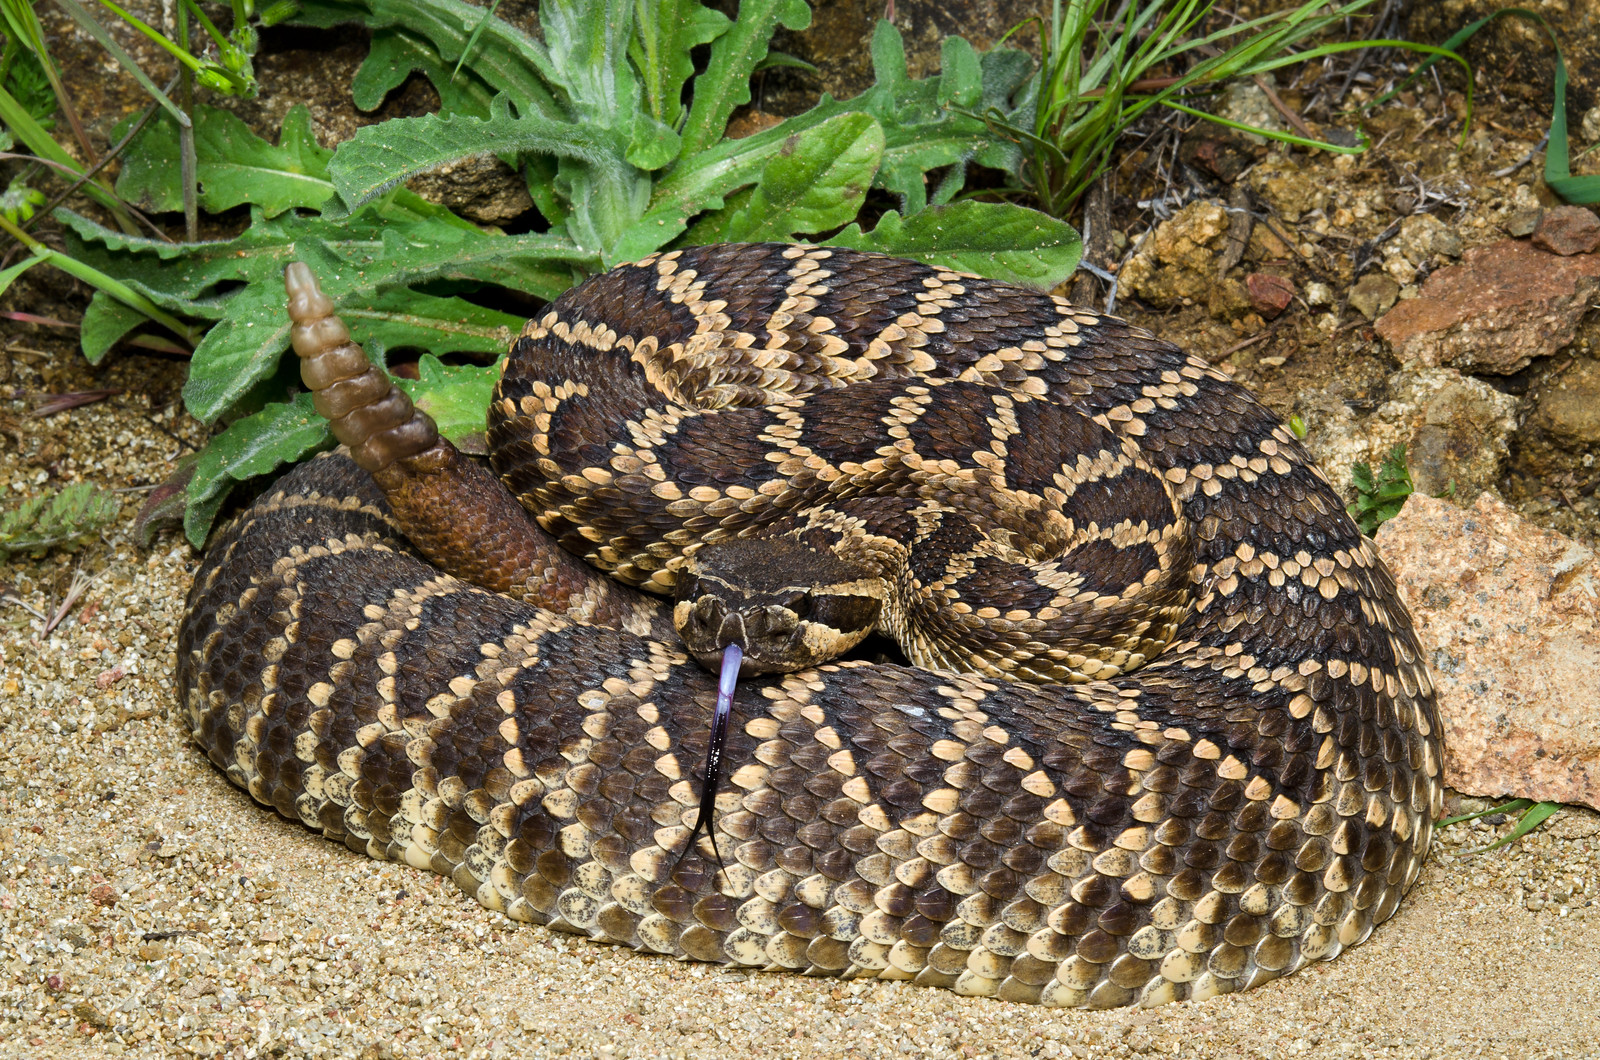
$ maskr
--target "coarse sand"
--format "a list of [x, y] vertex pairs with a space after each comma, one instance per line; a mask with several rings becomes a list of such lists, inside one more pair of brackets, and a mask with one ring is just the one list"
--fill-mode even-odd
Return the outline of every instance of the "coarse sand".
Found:
[[[1496, 817], [1443, 829], [1425, 873], [1396, 916], [1350, 953], [1245, 994], [1145, 1011], [1062, 1012], [893, 984], [735, 971], [634, 953], [514, 922], [481, 908], [441, 877], [360, 857], [255, 804], [207, 763], [175, 720], [173, 675], [174, 631], [197, 556], [173, 534], [142, 552], [131, 537], [136, 492], [115, 527], [77, 553], [14, 559], [1, 568], [0, 641], [0, 1057], [204, 1056], [231, 1057], [1032, 1057], [1600, 1057], [1600, 815], [1570, 808], [1510, 848], [1474, 854], [1510, 826]], [[62, 449], [45, 467], [0, 444], [4, 505], [78, 478], [120, 488], [160, 482], [200, 429], [180, 415], [150, 409], [146, 386], [55, 418]], [[94, 579], [67, 618], [43, 633], [77, 571]]]

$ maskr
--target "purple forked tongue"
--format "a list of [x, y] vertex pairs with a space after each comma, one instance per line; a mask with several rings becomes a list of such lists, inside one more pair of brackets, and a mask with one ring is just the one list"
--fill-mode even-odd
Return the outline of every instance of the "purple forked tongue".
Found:
[[741, 666], [743, 652], [738, 643], [729, 643], [725, 648], [720, 672], [717, 711], [719, 715], [724, 715], [731, 711], [732, 699], [736, 680]]
[[696, 837], [702, 834], [710, 835], [718, 863], [722, 864], [712, 828], [716, 794], [720, 786], [722, 758], [724, 754], [736, 683], [742, 661], [743, 651], [737, 643], [730, 643], [725, 647], [719, 678], [718, 691], [708, 746], [697, 820], [691, 834], [678, 858], [680, 863], [693, 847]]

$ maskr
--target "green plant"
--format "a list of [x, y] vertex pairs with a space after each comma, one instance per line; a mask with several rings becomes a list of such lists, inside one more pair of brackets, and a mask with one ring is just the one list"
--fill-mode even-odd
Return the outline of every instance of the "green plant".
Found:
[[1356, 500], [1350, 511], [1363, 533], [1371, 537], [1382, 524], [1397, 515], [1405, 501], [1415, 490], [1406, 464], [1404, 443], [1397, 443], [1382, 461], [1376, 475], [1367, 461], [1357, 462], [1352, 469], [1352, 480], [1356, 490]]
[[1022, 160], [1013, 172], [1014, 191], [1028, 195], [1054, 216], [1065, 216], [1105, 169], [1119, 136], [1151, 108], [1161, 107], [1284, 142], [1342, 153], [1358, 153], [1366, 146], [1347, 147], [1278, 131], [1246, 126], [1195, 107], [1201, 93], [1212, 92], [1229, 79], [1259, 76], [1279, 68], [1358, 48], [1393, 45], [1466, 64], [1449, 49], [1391, 40], [1340, 41], [1296, 51], [1297, 45], [1369, 7], [1373, 0], [1353, 0], [1338, 6], [1315, 0], [1199, 35], [1215, 6], [1215, 0], [1120, 0], [1053, 0], [1049, 21], [1040, 20], [1042, 62], [1013, 116], [991, 112], [988, 120], [1021, 146]]
[[[1505, 7], [1497, 10], [1461, 28], [1441, 45], [1442, 50], [1453, 52], [1490, 24], [1502, 18], [1513, 18], [1531, 21], [1539, 26], [1551, 42], [1554, 54], [1553, 100], [1545, 153], [1544, 178], [1546, 185], [1565, 202], [1584, 205], [1600, 203], [1600, 175], [1576, 177], [1571, 174], [1571, 156], [1567, 130], [1566, 99], [1568, 75], [1560, 42], [1552, 26], [1538, 12], [1518, 7]], [[1399, 92], [1436, 61], [1436, 56], [1426, 61], [1403, 82], [1375, 103]], [[1470, 100], [1471, 80], [1469, 71], [1468, 89]]]
[[1508, 833], [1490, 845], [1464, 852], [1468, 854], [1485, 853], [1513, 843], [1538, 827], [1560, 807], [1561, 803], [1546, 801], [1536, 802], [1527, 798], [1518, 798], [1494, 807], [1471, 813], [1446, 818], [1435, 823], [1435, 829], [1496, 814], [1519, 813], [1516, 823]]
[[[71, 181], [57, 203], [78, 191], [108, 210], [123, 233], [136, 234], [135, 212], [106, 184], [101, 173], [127, 139], [105, 157], [99, 157], [83, 128], [46, 45], [43, 29], [29, 0], [0, 0], [0, 25], [6, 36], [0, 63], [0, 142], [10, 158], [28, 159], [33, 164], [0, 195], [0, 228], [33, 255], [0, 273], [0, 294], [23, 272], [37, 264], [52, 264], [95, 288], [97, 297], [116, 305], [119, 315], [157, 322], [191, 344], [198, 340], [198, 331], [121, 282], [66, 253], [52, 249], [26, 232], [46, 197], [28, 183], [39, 169]], [[221, 61], [199, 59], [108, 0], [100, 3], [159, 44], [183, 64], [185, 78], [193, 76], [217, 90], [242, 93], [255, 91], [249, 56], [254, 47], [254, 31], [249, 22], [251, 0], [233, 0], [235, 27], [233, 34], [221, 35], [192, 0], [184, 0], [179, 12], [180, 37], [187, 38], [185, 12], [193, 11], [221, 54]], [[152, 81], [78, 0], [58, 0], [62, 8], [146, 89], [158, 106], [164, 107], [184, 131], [185, 140], [192, 140], [189, 115]], [[49, 134], [57, 109], [65, 116], [87, 163], [80, 163]], [[19, 139], [33, 155], [9, 154]], [[193, 204], [193, 180], [186, 182], [185, 201]]]
[[[777, 26], [804, 27], [810, 11], [800, 0], [743, 0], [735, 22], [693, 0], [548, 0], [541, 6], [542, 42], [459, 0], [306, 0], [296, 18], [317, 27], [358, 20], [372, 30], [372, 50], [351, 85], [357, 106], [374, 108], [415, 70], [430, 78], [441, 95], [440, 113], [370, 125], [330, 153], [316, 144], [303, 108], [287, 115], [277, 145], [267, 144], [226, 113], [199, 106], [193, 115], [201, 206], [212, 211], [249, 205], [250, 228], [227, 242], [172, 244], [129, 236], [63, 210], [70, 251], [170, 313], [214, 323], [195, 349], [185, 399], [190, 412], [206, 422], [244, 414], [206, 446], [188, 487], [187, 533], [198, 544], [231, 485], [328, 444], [328, 433], [304, 396], [291, 398], [281, 272], [290, 259], [310, 262], [368, 349], [380, 358], [397, 345], [493, 357], [520, 321], [460, 297], [494, 286], [548, 300], [587, 275], [668, 246], [707, 242], [812, 237], [831, 245], [884, 251], [1023, 282], [1050, 284], [1069, 276], [1079, 256], [1076, 233], [1058, 221], [1007, 203], [952, 202], [971, 163], [1009, 169], [1016, 155], [971, 110], [1007, 112], [1031, 65], [1024, 54], [1002, 49], [981, 56], [959, 37], [945, 41], [940, 75], [911, 79], [898, 32], [880, 23], [871, 47], [876, 85], [851, 101], [824, 98], [811, 110], [743, 140], [723, 137]], [[519, 167], [547, 230], [517, 235], [485, 230], [422, 200], [400, 185], [424, 169], [489, 152]], [[454, 436], [480, 429], [493, 367], [452, 366], [424, 357], [419, 382], [405, 384]], [[155, 209], [177, 208], [178, 126], [164, 113], [135, 139], [116, 188]], [[143, 320], [122, 301], [96, 296], [84, 321], [83, 343], [92, 360]], [[875, 188], [888, 206], [869, 230], [857, 219]], [[709, 62], [697, 74], [689, 53], [705, 44]]]
[[120, 509], [120, 501], [116, 496], [88, 483], [76, 483], [53, 494], [43, 494], [27, 501], [12, 511], [0, 514], [0, 556], [21, 552], [40, 552], [54, 546], [70, 546], [81, 537], [96, 532], [113, 521]]

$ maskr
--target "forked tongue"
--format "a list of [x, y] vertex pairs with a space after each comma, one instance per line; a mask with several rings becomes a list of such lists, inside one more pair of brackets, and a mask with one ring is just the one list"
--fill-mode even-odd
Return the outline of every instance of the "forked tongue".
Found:
[[722, 864], [720, 853], [716, 849], [714, 832], [712, 828], [715, 799], [720, 786], [721, 774], [721, 761], [724, 753], [735, 688], [743, 656], [742, 648], [737, 643], [730, 643], [725, 647], [719, 679], [718, 694], [713, 717], [696, 823], [677, 860], [680, 865], [694, 845], [695, 840], [700, 834], [710, 835], [718, 864]]

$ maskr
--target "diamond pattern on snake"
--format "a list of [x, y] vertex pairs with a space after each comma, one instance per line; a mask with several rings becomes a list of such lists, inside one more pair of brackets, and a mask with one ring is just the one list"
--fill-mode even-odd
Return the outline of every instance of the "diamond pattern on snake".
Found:
[[[1258, 402], [1206, 363], [1139, 329], [1049, 295], [917, 263], [816, 246], [722, 245], [658, 254], [591, 279], [553, 302], [514, 342], [488, 412], [489, 467], [459, 454], [356, 347], [307, 268], [291, 265], [286, 281], [302, 375], [343, 447], [292, 471], [213, 537], [188, 602], [177, 663], [182, 713], [209, 759], [257, 800], [360, 853], [433, 870], [506, 916], [682, 959], [815, 974], [894, 979], [1053, 1006], [1151, 1005], [1248, 989], [1363, 942], [1416, 880], [1441, 803], [1441, 729], [1430, 679], [1394, 580], [1297, 439]], [[739, 683], [719, 708], [718, 668]]]

